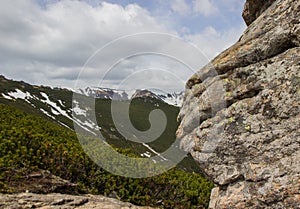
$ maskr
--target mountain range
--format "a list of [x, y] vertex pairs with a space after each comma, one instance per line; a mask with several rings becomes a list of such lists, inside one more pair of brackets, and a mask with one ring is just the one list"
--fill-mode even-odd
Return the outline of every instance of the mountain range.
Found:
[[88, 96], [91, 96], [95, 98], [109, 99], [114, 100], [128, 100], [136, 98], [154, 98], [168, 104], [180, 107], [182, 104], [184, 92], [183, 91], [170, 93], [171, 92], [166, 92], [155, 89], [148, 90], [148, 89], [127, 90], [113, 89], [109, 88], [93, 87], [87, 87], [83, 89], [79, 89], [75, 92]]
[[[182, 161], [169, 170], [162, 174], [146, 178], [131, 178], [109, 172], [91, 160], [95, 155], [100, 159], [108, 160], [114, 165], [119, 165], [119, 161], [111, 157], [111, 149], [124, 156], [135, 158], [150, 158], [154, 164], [174, 161], [170, 158], [166, 158], [160, 154], [164, 152], [171, 147], [176, 147], [173, 143], [176, 138], [178, 107], [166, 103], [149, 91], [144, 90], [133, 92], [131, 101], [124, 99], [117, 99], [112, 103], [112, 97], [97, 98], [101, 95], [89, 95], [67, 89], [33, 85], [20, 81], [13, 81], [0, 76], [0, 199], [7, 199], [1, 193], [26, 192], [25, 195], [33, 193], [44, 194], [54, 193], [71, 194], [93, 194], [114, 197], [137, 205], [167, 208], [193, 208], [200, 205], [202, 209], [208, 205], [209, 197], [213, 183], [204, 177], [192, 157], [187, 154]], [[120, 133], [117, 124], [112, 116], [112, 104], [124, 104], [129, 105], [129, 119], [129, 123], [139, 131], [146, 131], [152, 127], [149, 121], [151, 111], [158, 109], [165, 113], [167, 121], [162, 134], [153, 141], [146, 143], [140, 143], [130, 140], [131, 137], [140, 140], [139, 135], [128, 132], [126, 137]], [[26, 206], [21, 204], [20, 208], [32, 208], [47, 205], [34, 198], [34, 205], [27, 206], [30, 200], [26, 197]], [[88, 140], [89, 148], [96, 151], [93, 155], [88, 155], [82, 143], [81, 138]], [[95, 148], [94, 142], [99, 142], [99, 139], [105, 140], [104, 144], [109, 144], [109, 151], [103, 151], [101, 145]], [[59, 198], [58, 202], [59, 206], [68, 208], [71, 203], [69, 197], [67, 200]], [[147, 176], [152, 169], [151, 165], [145, 169], [142, 164], [136, 163], [131, 168], [143, 167]], [[20, 203], [11, 203], [9, 199], [3, 206], [9, 208], [14, 207]], [[101, 94], [112, 95], [116, 90], [105, 89]], [[84, 198], [83, 204], [87, 209], [92, 201]], [[39, 195], [42, 202], [49, 196]], [[118, 109], [117, 114], [123, 116], [123, 112]], [[96, 208], [103, 208], [98, 204]]]
[[[89, 87], [75, 91], [64, 88], [56, 88], [41, 86], [31, 85], [22, 81], [16, 81], [10, 80], [0, 75], [0, 103], [16, 107], [28, 113], [40, 116], [58, 124], [68, 129], [74, 130], [74, 125], [89, 134], [95, 135], [99, 130], [109, 144], [121, 148], [129, 148], [133, 150], [134, 154], [144, 157], [148, 157], [155, 156], [169, 148], [175, 140], [175, 133], [178, 125], [177, 118], [179, 109], [176, 105], [181, 104], [183, 93], [165, 93], [156, 91], [156, 93], [149, 90], [137, 90], [132, 93], [123, 90], [95, 87]], [[150, 128], [150, 124], [148, 118], [151, 111], [158, 108], [165, 113], [168, 121], [164, 132], [154, 141], [150, 143], [137, 143], [126, 139], [123, 135], [118, 132], [111, 115], [111, 101], [113, 100], [122, 103], [128, 103], [130, 99], [130, 119], [134, 127], [139, 130], [144, 131]], [[184, 169], [193, 171], [198, 169], [193, 160], [190, 156], [184, 159]], [[86, 101], [95, 101], [95, 108], [88, 106]], [[90, 119], [95, 110], [97, 122]]]

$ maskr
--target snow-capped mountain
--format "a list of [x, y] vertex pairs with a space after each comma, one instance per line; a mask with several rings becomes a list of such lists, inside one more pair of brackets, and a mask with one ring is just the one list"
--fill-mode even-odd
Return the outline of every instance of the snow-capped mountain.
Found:
[[118, 100], [128, 100], [129, 98], [129, 96], [127, 92], [124, 91], [126, 90], [120, 90], [107, 88], [93, 87], [88, 87], [84, 89], [79, 89], [79, 91], [78, 92], [82, 94], [87, 96], [91, 96], [97, 98], [107, 99]]
[[175, 93], [177, 92], [170, 93], [160, 92], [162, 93], [156, 92], [156, 94], [162, 101], [163, 101], [168, 104], [176, 106], [181, 107], [183, 100], [184, 93], [183, 91], [181, 92]]
[[[29, 84], [7, 80], [6, 78], [0, 76], [0, 104], [10, 104], [8, 105], [19, 107], [26, 112], [31, 113], [48, 118], [69, 129], [74, 130], [74, 125], [75, 125], [85, 132], [96, 136], [99, 131], [106, 136], [106, 140], [115, 143], [117, 147], [119, 144], [131, 147], [135, 146], [138, 153], [143, 157], [150, 157], [158, 154], [153, 148], [146, 144], [141, 144], [139, 145], [131, 143], [118, 133], [113, 124], [106, 113], [110, 106], [110, 102], [99, 99], [101, 108], [97, 108], [97, 113], [99, 124], [97, 124], [90, 117], [93, 113], [91, 108], [85, 105], [84, 101], [91, 98], [78, 94], [78, 98], [82, 98], [82, 100], [72, 100], [72, 96], [74, 92], [66, 89], [53, 88], [47, 87], [33, 86]], [[100, 90], [87, 89], [87, 92], [95, 96], [102, 98], [110, 98], [115, 92], [120, 92], [120, 96], [119, 99], [128, 99], [127, 94], [121, 91], [114, 91], [110, 89]], [[143, 109], [147, 110], [140, 101], [139, 105], [139, 109]]]
[[[74, 126], [78, 127], [86, 133], [96, 136], [99, 131], [103, 134], [108, 142], [116, 146], [131, 147], [135, 147], [136, 152], [143, 157], [150, 157], [158, 154], [157, 150], [161, 149], [161, 144], [151, 145], [143, 143], [135, 143], [128, 140], [117, 131], [111, 117], [110, 112], [111, 102], [104, 99], [111, 99], [121, 101], [133, 98], [143, 98], [145, 99], [135, 101], [132, 109], [133, 117], [136, 121], [142, 120], [146, 116], [142, 114], [149, 112], [153, 109], [159, 107], [167, 113], [167, 115], [175, 120], [177, 107], [168, 105], [164, 101], [173, 97], [160, 93], [154, 93], [148, 90], [140, 90], [128, 91], [105, 88], [86, 88], [75, 92], [71, 89], [56, 88], [41, 86], [36, 86], [20, 81], [15, 81], [7, 79], [0, 75], [0, 104], [5, 104], [17, 107], [26, 112], [40, 116], [55, 122], [69, 129], [74, 130]], [[92, 96], [97, 98], [96, 115], [97, 121], [93, 120], [91, 116], [96, 114], [88, 103], [93, 100]], [[173, 130], [175, 128], [170, 126], [167, 131]], [[171, 136], [168, 140], [174, 140]], [[162, 137], [165, 141], [167, 137]], [[141, 125], [145, 122], [141, 121]]]
[[157, 99], [171, 105], [180, 107], [182, 104], [184, 92], [180, 92], [176, 93], [176, 92], [171, 93], [153, 89], [150, 90], [146, 89], [128, 90], [123, 90], [106, 88], [96, 87], [88, 87], [84, 89], [79, 89], [78, 92], [84, 95], [93, 97], [98, 98], [108, 99], [115, 100], [127, 100], [135, 98], [152, 98]]
[[[171, 94], [155, 90], [141, 90], [127, 91], [104, 88], [87, 88], [81, 91], [77, 90], [62, 88], [31, 85], [22, 81], [16, 81], [10, 80], [0, 75], [0, 104], [14, 107], [30, 114], [36, 115], [73, 131], [75, 131], [75, 127], [79, 128], [81, 134], [92, 136], [97, 136], [101, 133], [106, 142], [116, 147], [125, 148], [130, 148], [134, 154], [144, 157], [160, 156], [160, 153], [167, 149], [173, 142], [175, 138], [175, 132], [177, 128], [177, 121], [178, 107], [169, 104], [179, 105], [182, 97], [182, 93], [177, 94], [175, 93]], [[137, 99], [131, 104], [130, 115], [131, 121], [133, 126], [144, 130], [148, 130], [148, 117], [151, 111], [158, 108], [163, 111], [170, 122], [168, 122], [163, 133], [154, 142], [148, 143], [138, 143], [131, 140], [137, 136], [133, 134], [123, 136], [116, 127], [116, 121], [113, 120], [111, 113], [111, 102], [107, 99], [116, 99], [120, 100], [126, 100], [129, 98], [143, 98]], [[194, 171], [192, 167], [182, 166], [185, 169]], [[160, 160], [162, 161], [167, 160], [161, 155]], [[105, 99], [95, 99], [92, 97], [107, 98]], [[192, 160], [191, 156], [188, 156], [188, 160]], [[90, 104], [96, 104], [92, 108]]]

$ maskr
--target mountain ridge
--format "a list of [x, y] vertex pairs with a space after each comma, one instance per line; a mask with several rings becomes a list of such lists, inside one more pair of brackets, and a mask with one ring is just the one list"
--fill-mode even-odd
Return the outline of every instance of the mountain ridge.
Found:
[[[14, 106], [26, 112], [41, 116], [58, 124], [69, 129], [74, 130], [74, 123], [85, 133], [95, 135], [100, 132], [109, 144], [122, 148], [131, 148], [135, 154], [144, 157], [150, 157], [155, 156], [167, 149], [175, 140], [175, 133], [178, 124], [176, 120], [179, 109], [175, 106], [166, 103], [156, 96], [154, 97], [149, 97], [142, 95], [136, 95], [130, 102], [131, 112], [133, 112], [131, 119], [135, 127], [147, 130], [149, 126], [148, 115], [150, 111], [158, 108], [163, 110], [167, 114], [168, 122], [167, 128], [158, 139], [148, 144], [132, 142], [120, 134], [116, 128], [113, 120], [111, 117], [111, 104], [112, 100], [108, 98], [96, 98], [92, 96], [87, 96], [73, 92], [68, 89], [31, 85], [21, 81], [15, 81], [7, 79], [2, 75], [0, 78], [0, 103], [2, 103]], [[198, 169], [189, 155], [184, 161], [186, 165], [181, 168], [191, 171], [197, 171]], [[96, 117], [97, 121], [92, 120], [93, 111], [96, 111]], [[117, 100], [115, 102], [122, 103], [126, 103], [130, 100]], [[95, 108], [88, 105], [91, 101], [95, 101]], [[107, 87], [104, 95], [107, 95], [107, 92], [115, 92]], [[73, 98], [73, 94], [76, 94], [76, 99]]]
[[[188, 173], [176, 168], [171, 169], [165, 173], [158, 176], [146, 178], [130, 178], [115, 175], [106, 171], [91, 160], [84, 151], [81, 146], [74, 131], [65, 128], [42, 117], [30, 114], [8, 105], [0, 104], [0, 117], [1, 121], [0, 126], [0, 180], [0, 193], [18, 193], [22, 192], [27, 195], [25, 199], [12, 199], [17, 198], [18, 194], [6, 195], [0, 194], [1, 203], [0, 207], [9, 208], [38, 208], [49, 204], [45, 199], [49, 193], [62, 193], [62, 195], [53, 194], [53, 201], [58, 201], [57, 204], [53, 204], [49, 205], [52, 208], [74, 208], [75, 205], [70, 205], [70, 199], [65, 201], [65, 198], [71, 197], [65, 194], [75, 194], [79, 198], [87, 193], [91, 194], [108, 196], [120, 199], [125, 202], [130, 202], [136, 205], [145, 205], [166, 208], [172, 208], [181, 207], [188, 203], [191, 207], [197, 205], [207, 205], [210, 191], [212, 184], [200, 174]], [[113, 148], [118, 152], [129, 157], [138, 157], [132, 153], [131, 149], [123, 149]], [[37, 198], [42, 198], [33, 200], [30, 196], [29, 192], [38, 193]], [[108, 206], [108, 203], [103, 203], [108, 207], [118, 207], [119, 202], [113, 206]], [[85, 202], [81, 206], [89, 208], [90, 205]], [[99, 204], [97, 208], [101, 208], [102, 204]], [[10, 198], [4, 201], [2, 198]], [[180, 200], [184, 198], [184, 203]]]
[[184, 91], [178, 92], [166, 92], [153, 89], [146, 89], [126, 90], [109, 88], [97, 87], [87, 87], [83, 89], [81, 88], [76, 91], [76, 93], [80, 93], [84, 95], [89, 96], [96, 98], [108, 99], [115, 100], [125, 100], [123, 101], [130, 100], [136, 98], [144, 98], [148, 97], [157, 99], [162, 101], [168, 104], [179, 107], [182, 105], [183, 95]]
[[[158, 155], [170, 146], [175, 138], [175, 132], [178, 125], [176, 118], [180, 109], [150, 97], [146, 102], [144, 98], [135, 98], [130, 103], [130, 117], [134, 126], [141, 130], [147, 130], [150, 125], [148, 120], [149, 112], [159, 107], [166, 115], [169, 121], [164, 132], [156, 141], [147, 144], [143, 144], [131, 142], [120, 135], [114, 126], [111, 115], [111, 99], [97, 99], [78, 94], [79, 100], [72, 101], [72, 92], [66, 89], [35, 86], [22, 82], [12, 81], [0, 76], [0, 115], [1, 119], [0, 128], [0, 193], [25, 192], [26, 196], [31, 192], [43, 193], [56, 192], [78, 194], [87, 193], [118, 197], [123, 201], [132, 203], [136, 205], [145, 205], [166, 208], [191, 208], [197, 205], [203, 207], [207, 206], [212, 183], [201, 175], [194, 161], [188, 156], [174, 168], [161, 175], [142, 179], [135, 179], [113, 175], [100, 167], [84, 152], [73, 127], [74, 122], [79, 123], [86, 132], [99, 130], [114, 150], [123, 155], [136, 158], [147, 158]], [[48, 195], [39, 194], [34, 197], [43, 199], [31, 203], [31, 197], [11, 200], [19, 195], [0, 195], [6, 201], [1, 206], [10, 208], [14, 206], [21, 208], [30, 208], [42, 206], [48, 206], [49, 202], [45, 201]], [[74, 208], [73, 203], [68, 195], [59, 195], [53, 194], [53, 201], [57, 200], [59, 205], [50, 205], [55, 207]], [[92, 110], [83, 102], [95, 100], [97, 124], [93, 124], [87, 119]], [[83, 203], [83, 207], [89, 207], [93, 200], [89, 199], [87, 204]], [[88, 140], [100, 140], [89, 134]], [[118, 202], [111, 207], [117, 207], [124, 203]], [[110, 207], [109, 203], [104, 202], [104, 207]], [[127, 103], [129, 101], [115, 101]], [[22, 201], [27, 201], [28, 205]]]

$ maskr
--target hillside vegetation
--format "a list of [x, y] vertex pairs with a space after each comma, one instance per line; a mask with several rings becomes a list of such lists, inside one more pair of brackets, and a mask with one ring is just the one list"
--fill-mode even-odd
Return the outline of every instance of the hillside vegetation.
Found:
[[[193, 173], [188, 173], [175, 168], [161, 175], [149, 178], [141, 179], [134, 179], [117, 176], [110, 174], [93, 163], [83, 151], [73, 131], [58, 125], [41, 117], [29, 114], [8, 105], [0, 104], [0, 188], [1, 192], [8, 193], [14, 192], [13, 183], [20, 181], [25, 178], [27, 174], [40, 169], [48, 170], [53, 174], [77, 184], [76, 192], [80, 193], [84, 192], [107, 195], [114, 193], [124, 201], [128, 201], [138, 205], [158, 206], [162, 208], [196, 208], [207, 207], [211, 189], [214, 185], [201, 175]], [[117, 148], [121, 153], [133, 156], [134, 154], [130, 148], [124, 149]]]
[[[0, 103], [15, 107], [24, 111], [24, 112], [40, 116], [47, 120], [69, 128], [73, 130], [74, 122], [80, 125], [84, 129], [94, 133], [99, 127], [96, 127], [90, 119], [94, 113], [97, 120], [97, 125], [101, 127], [101, 133], [107, 142], [115, 147], [125, 149], [129, 148], [133, 154], [140, 156], [146, 153], [152, 156], [157, 154], [142, 144], [128, 140], [121, 134], [117, 130], [111, 115], [111, 100], [107, 99], [97, 99], [78, 94], [67, 89], [44, 87], [46, 86], [36, 86], [20, 81], [12, 81], [0, 75]], [[161, 109], [165, 114], [168, 121], [163, 133], [154, 141], [147, 144], [157, 152], [161, 153], [170, 147], [175, 140], [176, 136], [175, 134], [178, 126], [177, 117], [180, 108], [165, 103], [154, 98], [144, 97], [142, 98], [136, 98], [131, 101], [129, 114], [131, 122], [135, 128], [144, 131], [150, 129], [149, 116], [150, 112], [155, 109]], [[191, 156], [189, 155], [178, 165], [182, 169], [191, 172], [201, 172], [199, 168]], [[77, 108], [83, 114], [74, 114], [74, 101], [76, 104]], [[95, 109], [96, 115], [92, 110], [90, 103], [95, 99]], [[19, 92], [24, 96], [10, 96], [10, 99], [7, 99], [9, 95], [16, 94]], [[126, 103], [129, 101], [117, 101], [120, 103]]]

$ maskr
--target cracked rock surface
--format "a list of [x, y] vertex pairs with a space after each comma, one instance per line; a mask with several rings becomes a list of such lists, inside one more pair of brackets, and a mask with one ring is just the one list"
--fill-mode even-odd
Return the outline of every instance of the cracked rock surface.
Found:
[[181, 141], [181, 148], [190, 152], [203, 171], [216, 185], [211, 194], [210, 208], [300, 208], [300, 47], [300, 1], [290, 0], [262, 1], [264, 5], [258, 6], [253, 4], [261, 1], [249, 0], [246, 3], [243, 16], [248, 26], [238, 42], [215, 58], [212, 62], [197, 72], [187, 83], [184, 101], [179, 115], [180, 125], [177, 132], [177, 136]]
[[80, 209], [150, 209], [150, 207], [143, 207], [135, 206], [129, 203], [125, 203], [115, 199], [102, 196], [88, 195], [80, 196], [60, 194], [56, 193], [50, 194], [44, 194], [24, 193], [15, 194], [9, 195], [0, 194], [0, 208], [7, 209], [27, 209], [31, 208], [50, 209], [75, 209], [73, 208]]

